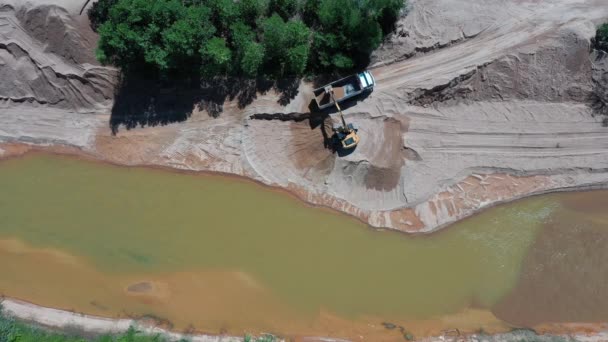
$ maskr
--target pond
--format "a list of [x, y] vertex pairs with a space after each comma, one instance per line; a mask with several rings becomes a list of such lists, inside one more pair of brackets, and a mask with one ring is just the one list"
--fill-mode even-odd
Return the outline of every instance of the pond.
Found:
[[[61, 156], [36, 153], [0, 162], [0, 293], [46, 306], [111, 317], [148, 316], [163, 319], [175, 330], [193, 329], [211, 333], [273, 332], [283, 334], [306, 334], [338, 336], [382, 336], [396, 333], [385, 328], [382, 322], [410, 325], [419, 334], [450, 327], [463, 329], [504, 324], [490, 310], [506, 322], [521, 325], [564, 319], [569, 321], [584, 320], [608, 319], [608, 305], [597, 303], [608, 294], [604, 280], [608, 278], [607, 257], [608, 215], [602, 206], [590, 204], [608, 200], [608, 192], [557, 194], [536, 197], [493, 208], [429, 236], [412, 236], [390, 231], [376, 231], [348, 216], [324, 209], [311, 207], [285, 193], [241, 179], [212, 175], [190, 174], [154, 169], [120, 167]], [[581, 277], [593, 273], [594, 281], [579, 294], [585, 303], [596, 301], [597, 311], [570, 310], [577, 286], [550, 286], [558, 279], [567, 279], [572, 272]], [[555, 254], [567, 248], [577, 232], [605, 247], [600, 251], [586, 250], [580, 242], [557, 263]], [[554, 298], [559, 294], [570, 293], [565, 304], [557, 300], [545, 311], [534, 294], [547, 287]], [[535, 267], [552, 259], [551, 272]], [[592, 272], [584, 266], [591, 256]], [[530, 315], [519, 315], [525, 309]]]

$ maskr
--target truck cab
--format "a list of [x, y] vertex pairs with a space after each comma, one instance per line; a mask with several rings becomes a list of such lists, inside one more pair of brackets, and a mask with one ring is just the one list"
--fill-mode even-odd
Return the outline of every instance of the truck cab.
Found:
[[375, 80], [373, 76], [370, 72], [366, 70], [366, 71], [359, 73], [358, 75], [360, 86], [362, 90], [373, 90], [373, 88], [375, 84]]

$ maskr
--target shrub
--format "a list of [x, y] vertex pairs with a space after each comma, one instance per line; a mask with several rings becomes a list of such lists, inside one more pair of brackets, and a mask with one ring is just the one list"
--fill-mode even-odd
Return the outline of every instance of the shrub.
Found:
[[93, 30], [97, 31], [98, 27], [104, 22], [108, 19], [109, 12], [110, 8], [119, 0], [103, 0], [101, 1], [95, 2], [87, 12]]
[[215, 75], [224, 74], [228, 72], [230, 67], [231, 55], [232, 55], [231, 50], [227, 47], [226, 42], [223, 38], [213, 37], [207, 44], [201, 47], [200, 51], [203, 61], [204, 69], [202, 70], [204, 74]]
[[286, 20], [292, 17], [296, 14], [298, 7], [298, 0], [270, 0], [268, 11], [268, 16], [272, 15], [276, 13]]
[[596, 33], [596, 48], [603, 51], [608, 52], [608, 23], [605, 23], [599, 27]]
[[242, 71], [244, 75], [252, 77], [258, 74], [259, 71], [264, 59], [264, 48], [261, 44], [254, 42], [250, 42], [245, 49], [243, 55], [240, 65]]
[[275, 77], [298, 76], [308, 73], [331, 71], [347, 71], [363, 67], [368, 63], [371, 52], [378, 47], [386, 33], [390, 31], [404, 4], [403, 0], [154, 0], [99, 0], [89, 11], [92, 24], [97, 28], [100, 35], [97, 52], [99, 62], [114, 64], [124, 69], [143, 66], [169, 76], [175, 71], [189, 72], [194, 69], [200, 69], [204, 75], [244, 75], [250, 77], [265, 74]]

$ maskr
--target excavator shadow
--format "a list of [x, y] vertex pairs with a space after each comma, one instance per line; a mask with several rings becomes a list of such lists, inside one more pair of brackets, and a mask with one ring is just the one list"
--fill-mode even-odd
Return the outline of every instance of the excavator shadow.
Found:
[[[324, 147], [333, 151], [333, 142], [332, 135], [333, 135], [331, 123], [331, 119], [328, 114], [318, 111], [310, 110], [309, 123], [311, 130], [319, 129], [322, 135], [323, 139]], [[315, 101], [311, 101], [311, 106], [313, 102]]]

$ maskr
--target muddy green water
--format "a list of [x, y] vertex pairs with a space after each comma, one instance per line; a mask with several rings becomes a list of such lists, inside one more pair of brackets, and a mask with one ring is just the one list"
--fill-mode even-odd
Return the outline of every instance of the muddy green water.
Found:
[[5, 161], [0, 164], [0, 235], [7, 237], [17, 237], [37, 246], [48, 246], [87, 257], [106, 272], [175, 271], [180, 269], [203, 268], [237, 269], [250, 274], [301, 310], [315, 310], [325, 305], [343, 315], [402, 313], [423, 316], [453, 312], [474, 302], [487, 306], [497, 301], [514, 283], [523, 257], [541, 222], [559, 205], [550, 199], [538, 198], [495, 209], [439, 234], [417, 238], [391, 232], [375, 232], [357, 221], [341, 215], [305, 206], [300, 201], [251, 183], [219, 177], [177, 174], [159, 170], [115, 167], [55, 156], [30, 155], [24, 158]]
[[[516, 283], [524, 257], [543, 225], [561, 206], [559, 196], [536, 197], [492, 209], [431, 236], [414, 237], [387, 231], [374, 231], [358, 221], [336, 213], [306, 206], [301, 201], [250, 182], [216, 176], [173, 173], [169, 171], [118, 167], [57, 156], [34, 154], [0, 162], [0, 239], [17, 238], [36, 247], [54, 248], [85, 259], [105, 274], [160, 273], [199, 270], [225, 270], [243, 272], [268, 289], [283, 303], [303, 314], [315, 314], [322, 308], [345, 317], [365, 316], [427, 318], [457, 312], [472, 305], [489, 308], [503, 298]], [[10, 295], [10, 288], [0, 290]]]

